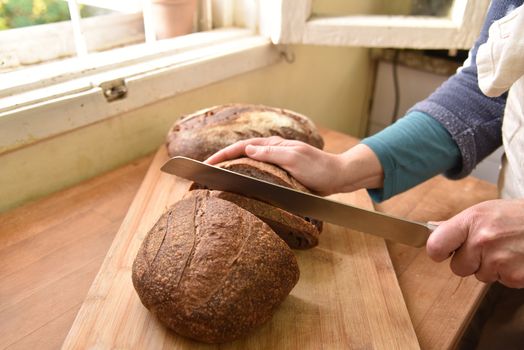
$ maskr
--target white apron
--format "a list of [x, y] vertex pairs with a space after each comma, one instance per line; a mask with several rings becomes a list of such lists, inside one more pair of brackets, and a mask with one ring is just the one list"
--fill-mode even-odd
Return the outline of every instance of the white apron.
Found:
[[[502, 135], [505, 154], [503, 158], [499, 178], [499, 190], [501, 198], [524, 198], [524, 4], [491, 25], [487, 43], [481, 46], [477, 54], [477, 62], [479, 86], [484, 94], [488, 96], [498, 96], [509, 90], [502, 127]], [[513, 290], [500, 286], [498, 299], [495, 303], [495, 309], [485, 324], [481, 333], [477, 350], [504, 349], [523, 349], [524, 337], [524, 290]]]
[[503, 158], [499, 178], [499, 190], [502, 198], [524, 198], [524, 6], [520, 6], [503, 18], [490, 25], [488, 41], [479, 48], [477, 55], [478, 79], [480, 88], [485, 95], [493, 97], [498, 96], [509, 90], [503, 121], [502, 134], [505, 154]]

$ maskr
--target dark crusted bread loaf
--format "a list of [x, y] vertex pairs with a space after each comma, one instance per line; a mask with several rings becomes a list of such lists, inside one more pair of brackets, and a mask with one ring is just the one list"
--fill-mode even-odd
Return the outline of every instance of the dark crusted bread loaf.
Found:
[[188, 192], [185, 198], [195, 195], [202, 195], [198, 192], [205, 191], [209, 191], [210, 196], [222, 199], [231, 202], [252, 213], [271, 227], [275, 233], [287, 243], [290, 248], [297, 249], [308, 249], [318, 245], [319, 230], [316, 226], [301, 217], [261, 201], [229, 192], [200, 189]]
[[230, 202], [208, 196], [207, 191], [201, 192], [178, 202], [165, 212], [147, 235], [140, 248], [132, 269], [133, 284], [144, 306], [156, 315], [160, 321], [179, 334], [207, 343], [220, 343], [235, 340], [270, 319], [277, 306], [283, 301], [297, 282], [299, 277], [298, 265], [292, 252], [282, 240], [263, 222], [247, 211]]
[[172, 127], [167, 136], [167, 147], [169, 156], [184, 156], [203, 161], [219, 150], [240, 140], [257, 137], [280, 136], [287, 139], [301, 140], [318, 148], [323, 148], [324, 143], [315, 126], [310, 119], [305, 116], [288, 110], [260, 105], [238, 104], [229, 104], [209, 108], [181, 117]]

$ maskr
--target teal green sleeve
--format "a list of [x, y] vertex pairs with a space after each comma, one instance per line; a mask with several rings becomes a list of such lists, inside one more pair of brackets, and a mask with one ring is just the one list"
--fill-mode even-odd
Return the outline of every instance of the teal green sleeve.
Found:
[[377, 156], [384, 170], [384, 187], [380, 189], [367, 189], [370, 195], [374, 201], [379, 202], [385, 200], [418, 184], [440, 173], [446, 173], [451, 174], [460, 171], [461, 163], [461, 155], [457, 145], [448, 132], [440, 123], [428, 115], [421, 112], [411, 112], [392, 125], [372, 136], [364, 139], [362, 143], [370, 147]]

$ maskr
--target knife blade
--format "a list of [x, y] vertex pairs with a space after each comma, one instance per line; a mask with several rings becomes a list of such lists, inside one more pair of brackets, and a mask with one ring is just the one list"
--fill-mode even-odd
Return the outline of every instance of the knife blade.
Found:
[[162, 167], [162, 171], [171, 174], [196, 182], [211, 189], [232, 192], [261, 200], [294, 213], [339, 225], [361, 232], [374, 235], [400, 243], [417, 247], [424, 246], [434, 227], [433, 225], [413, 221], [353, 206], [330, 199], [271, 183], [215, 166], [209, 165], [186, 157], [176, 156], [167, 161]]

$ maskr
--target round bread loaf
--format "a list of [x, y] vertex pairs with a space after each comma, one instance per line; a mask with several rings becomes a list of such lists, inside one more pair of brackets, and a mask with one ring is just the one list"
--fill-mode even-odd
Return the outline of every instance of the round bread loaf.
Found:
[[159, 320], [178, 334], [208, 343], [220, 343], [235, 340], [270, 319], [277, 306], [282, 302], [298, 281], [299, 271], [296, 260], [291, 250], [267, 225], [252, 214], [232, 203], [218, 198], [209, 197], [205, 190], [198, 195], [179, 201], [164, 213], [143, 241], [133, 265], [132, 272], [133, 284], [144, 306], [156, 315]]
[[304, 115], [288, 110], [260, 105], [238, 104], [229, 104], [209, 108], [181, 117], [172, 127], [167, 136], [167, 146], [169, 156], [184, 156], [203, 161], [219, 150], [240, 140], [256, 137], [280, 136], [286, 139], [293, 139], [302, 141], [322, 149], [324, 144], [323, 140], [312, 121]]

